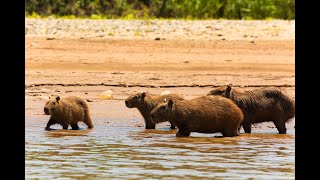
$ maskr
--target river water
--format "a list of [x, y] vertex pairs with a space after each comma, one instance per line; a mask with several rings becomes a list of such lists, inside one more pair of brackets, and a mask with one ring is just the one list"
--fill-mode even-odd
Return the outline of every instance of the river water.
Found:
[[211, 134], [191, 133], [191, 137], [185, 138], [175, 138], [176, 131], [168, 128], [161, 128], [154, 130], [146, 130], [142, 127], [133, 127], [109, 125], [100, 125], [91, 130], [68, 130], [44, 131], [44, 124], [27, 123], [25, 133], [25, 179], [152, 179], [257, 179], [295, 179], [295, 130], [288, 130], [288, 134], [283, 135], [277, 134], [277, 129], [265, 130], [254, 129], [252, 134], [242, 134], [237, 137], [227, 138], [221, 138], [219, 133]]

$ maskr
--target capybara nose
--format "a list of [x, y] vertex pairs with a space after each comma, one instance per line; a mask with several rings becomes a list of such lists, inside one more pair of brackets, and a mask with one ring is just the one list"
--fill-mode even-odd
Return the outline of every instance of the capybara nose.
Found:
[[125, 103], [127, 107], [129, 107], [129, 103], [126, 99]]
[[49, 109], [45, 107], [44, 110], [45, 114], [49, 115]]

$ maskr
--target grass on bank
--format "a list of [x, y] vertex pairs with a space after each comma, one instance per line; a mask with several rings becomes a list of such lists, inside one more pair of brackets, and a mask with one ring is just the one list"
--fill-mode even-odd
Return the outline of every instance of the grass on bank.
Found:
[[[119, 17], [102, 15], [93, 14], [90, 16], [81, 16], [81, 17], [73, 15], [68, 15], [60, 16], [58, 15], [42, 16], [34, 12], [33, 11], [31, 15], [27, 15], [24, 17], [31, 19], [46, 19], [50, 18], [57, 19], [82, 19], [99, 20], [112, 19], [131, 20], [156, 20], [154, 19], [163, 20], [178, 20], [176, 19], [185, 20], [217, 20], [218, 19], [211, 18], [205, 18], [207, 19], [199, 18], [194, 18], [189, 16], [185, 18], [164, 18], [148, 17], [149, 16], [142, 17], [138, 17], [133, 14], [129, 14], [123, 17]], [[273, 17], [268, 17], [264, 19], [261, 20], [266, 20], [268, 21], [275, 20]], [[246, 17], [242, 20], [255, 20], [254, 18], [250, 17]], [[218, 18], [219, 21], [220, 20], [227, 20], [224, 18]], [[239, 20], [237, 19], [232, 19], [235, 20]]]

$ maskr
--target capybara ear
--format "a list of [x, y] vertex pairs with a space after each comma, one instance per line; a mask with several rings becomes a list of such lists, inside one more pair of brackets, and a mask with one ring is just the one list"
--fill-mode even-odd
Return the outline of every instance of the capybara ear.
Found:
[[228, 84], [226, 87], [226, 91], [231, 91], [231, 85]]
[[139, 102], [143, 102], [146, 95], [146, 93], [144, 92], [140, 94], [142, 95], [141, 96], [138, 100]]
[[168, 102], [168, 109], [171, 110], [172, 110], [173, 104], [173, 100], [171, 98]]
[[56, 98], [57, 102], [59, 102], [60, 98], [58, 95]]

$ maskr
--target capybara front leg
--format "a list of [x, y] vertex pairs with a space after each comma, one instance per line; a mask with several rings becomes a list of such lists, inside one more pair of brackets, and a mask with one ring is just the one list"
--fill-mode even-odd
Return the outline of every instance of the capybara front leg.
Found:
[[285, 122], [275, 121], [273, 121], [280, 135], [281, 134], [286, 134], [287, 128], [286, 130]]
[[91, 119], [92, 118], [88, 117], [83, 121], [88, 127], [89, 128], [93, 128], [93, 124]]
[[251, 133], [251, 123], [243, 123], [243, 128], [246, 134], [247, 133]]
[[51, 125], [56, 123], [54, 120], [50, 119], [47, 124], [45, 128], [45, 130], [47, 130], [48, 131], [52, 129], [50, 127]]
[[172, 129], [176, 129], [174, 128], [176, 127], [174, 123], [170, 122], [171, 126], [170, 128]]
[[151, 120], [147, 120], [149, 121], [145, 121], [145, 126], [146, 124], [145, 129], [155, 129], [155, 125], [157, 124], [151, 122]]
[[190, 136], [190, 132], [191, 133], [188, 127], [186, 126], [181, 126], [176, 134], [176, 137], [186, 137]]
[[235, 129], [234, 132], [232, 132], [226, 131], [222, 132], [222, 134], [224, 137], [228, 137], [239, 136], [238, 129]]
[[62, 124], [64, 130], [68, 130], [68, 124]]
[[78, 127], [77, 123], [73, 124], [71, 124], [72, 130], [79, 130], [79, 125]]

